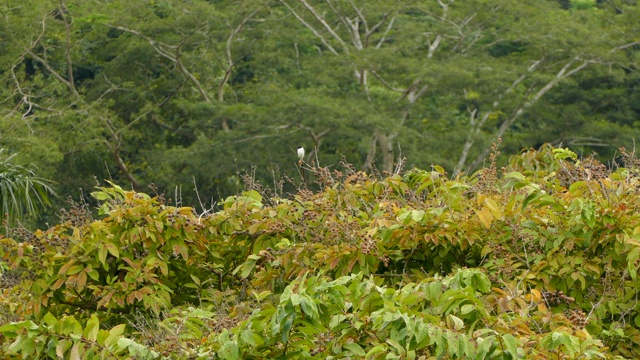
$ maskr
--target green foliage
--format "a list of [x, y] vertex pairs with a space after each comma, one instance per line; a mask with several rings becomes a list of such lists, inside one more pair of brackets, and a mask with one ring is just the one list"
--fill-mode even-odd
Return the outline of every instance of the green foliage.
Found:
[[[196, 215], [191, 208], [177, 208], [164, 204], [162, 197], [152, 197], [111, 185], [92, 193], [101, 203], [98, 220], [66, 221], [44, 231], [37, 231], [29, 241], [20, 244], [9, 238], [2, 238], [3, 277], [18, 273], [20, 281], [4, 288], [3, 307], [21, 317], [0, 328], [5, 353], [26, 355], [73, 351], [143, 354], [180, 358], [254, 359], [263, 358], [329, 358], [460, 359], [637, 358], [640, 341], [640, 309], [636, 301], [640, 287], [637, 267], [640, 262], [640, 218], [637, 213], [638, 160], [621, 149], [626, 167], [610, 171], [592, 159], [578, 160], [570, 150], [548, 147], [513, 157], [502, 175], [490, 166], [469, 177], [447, 178], [441, 166], [378, 179], [361, 172], [318, 169], [315, 175], [324, 190], [315, 193], [301, 189], [292, 199], [268, 198], [253, 190], [226, 199], [219, 212]], [[97, 330], [98, 319], [108, 330]], [[110, 332], [118, 333], [107, 345]]]
[[[0, 160], [0, 211], [8, 221], [8, 225], [13, 225], [14, 220], [25, 216], [30, 216], [35, 217], [46, 207], [51, 205], [50, 197], [55, 197], [56, 193], [53, 188], [54, 182], [37, 176], [32, 166], [22, 166], [14, 163], [14, 158], [17, 154], [13, 154]], [[5, 150], [0, 149], [0, 154]]]
[[116, 185], [112, 188], [104, 188], [92, 194], [95, 198], [103, 202], [100, 212], [104, 217], [101, 221], [74, 224], [71, 220], [58, 225], [44, 232], [37, 231], [33, 241], [14, 245], [20, 249], [19, 256], [11, 261], [14, 267], [24, 266], [32, 273], [33, 281], [29, 281], [27, 286], [32, 298], [24, 304], [25, 308], [37, 314], [46, 310], [58, 314], [80, 310], [98, 310], [121, 313], [129, 312], [139, 308], [151, 311], [157, 314], [163, 309], [195, 299], [200, 280], [209, 274], [207, 268], [193, 264], [208, 264], [214, 256], [207, 248], [207, 240], [201, 234], [203, 226], [190, 208], [168, 208], [146, 195], [125, 191]]
[[42, 319], [41, 323], [37, 324], [29, 320], [7, 324], [0, 327], [0, 332], [9, 345], [3, 350], [8, 359], [27, 358], [34, 358], [105, 359], [117, 359], [129, 356], [148, 359], [159, 358], [158, 354], [135, 342], [123, 336], [125, 325], [121, 324], [108, 330], [100, 329], [100, 321], [96, 315], [92, 315], [84, 326], [71, 316], [64, 316], [58, 319], [48, 312]]
[[[5, 0], [0, 5], [0, 135], [6, 148], [39, 167], [39, 175], [59, 182], [60, 202], [95, 185], [94, 176], [141, 190], [154, 183], [161, 193], [181, 188], [183, 205], [199, 203], [193, 187], [194, 179], [202, 196], [221, 198], [239, 192], [239, 173], [249, 171], [263, 184], [296, 173], [294, 148], [303, 144], [314, 161], [314, 150], [323, 164], [339, 164], [343, 155], [358, 168], [393, 172], [395, 158], [407, 157], [409, 167], [425, 168], [436, 162], [449, 171], [473, 172], [482, 166], [492, 143], [502, 138], [504, 151], [511, 154], [543, 142], [561, 143], [582, 155], [597, 151], [601, 161], [612, 158], [618, 146], [630, 147], [638, 133], [638, 62], [637, 25], [640, 8], [635, 1], [553, 0], [529, 1], [504, 0], [484, 1], [335, 1], [267, 0], [174, 2]], [[280, 194], [296, 190], [286, 181]], [[42, 223], [57, 221], [53, 212]]]

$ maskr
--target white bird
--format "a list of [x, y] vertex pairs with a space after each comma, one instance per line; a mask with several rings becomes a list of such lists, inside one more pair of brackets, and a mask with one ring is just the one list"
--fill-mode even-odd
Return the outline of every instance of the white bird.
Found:
[[297, 149], [297, 154], [299, 158], [300, 161], [303, 161], [305, 155], [305, 151], [303, 147], [301, 146], [300, 145]]

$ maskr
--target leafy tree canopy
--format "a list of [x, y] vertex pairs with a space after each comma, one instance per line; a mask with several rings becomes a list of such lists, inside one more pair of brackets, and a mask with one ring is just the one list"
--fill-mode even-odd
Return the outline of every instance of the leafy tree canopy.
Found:
[[491, 145], [501, 139], [505, 153], [546, 143], [565, 144], [585, 156], [596, 150], [603, 161], [612, 158], [618, 146], [632, 147], [639, 110], [637, 105], [638, 23], [640, 12], [637, 1], [546, 0], [542, 1], [365, 1], [257, 0], [239, 1], [100, 1], [6, 0], [0, 6], [0, 133], [4, 148], [21, 154], [21, 161], [37, 164], [42, 176], [57, 181], [62, 199], [95, 185], [95, 179], [108, 179], [141, 190], [154, 183], [160, 192], [178, 190], [184, 203], [197, 204], [194, 181], [203, 197], [220, 199], [239, 190], [244, 170], [266, 184], [297, 173], [294, 148], [303, 144], [308, 150], [307, 162], [318, 159], [324, 164], [338, 165], [343, 155], [358, 168], [393, 172], [398, 159], [406, 157], [409, 166], [426, 167], [437, 162], [453, 174], [474, 172], [487, 160]]

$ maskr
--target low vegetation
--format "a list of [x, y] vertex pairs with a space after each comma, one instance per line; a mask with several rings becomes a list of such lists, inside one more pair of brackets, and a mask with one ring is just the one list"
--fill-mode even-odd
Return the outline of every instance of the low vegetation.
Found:
[[591, 159], [580, 160], [569, 150], [544, 147], [511, 158], [507, 167], [498, 170], [493, 162], [473, 175], [451, 179], [441, 167], [376, 177], [346, 167], [341, 171], [309, 166], [322, 191], [312, 192], [303, 188], [288, 198], [272, 198], [258, 187], [226, 199], [217, 212], [197, 213], [194, 208], [169, 206], [162, 195], [153, 196], [125, 190], [116, 185], [97, 189], [92, 195], [102, 204], [95, 219], [86, 205], [76, 204], [64, 213], [59, 223], [43, 232], [10, 231], [0, 242], [2, 291], [0, 301], [0, 342], [4, 358], [137, 358], [223, 359], [304, 358], [331, 359], [616, 359], [640, 357], [640, 281], [637, 270], [640, 263], [639, 162], [622, 148], [621, 164], [607, 167]]

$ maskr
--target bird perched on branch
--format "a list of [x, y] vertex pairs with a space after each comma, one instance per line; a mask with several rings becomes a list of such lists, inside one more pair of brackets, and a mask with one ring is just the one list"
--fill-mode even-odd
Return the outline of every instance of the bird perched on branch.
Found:
[[297, 149], [297, 154], [299, 158], [299, 165], [302, 165], [305, 154], [305, 151], [303, 147], [301, 146], [300, 145]]

